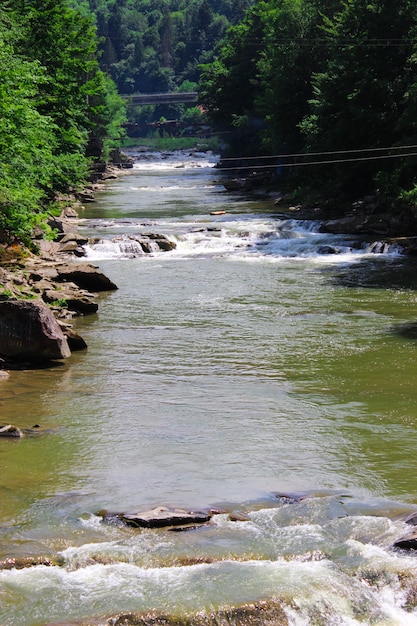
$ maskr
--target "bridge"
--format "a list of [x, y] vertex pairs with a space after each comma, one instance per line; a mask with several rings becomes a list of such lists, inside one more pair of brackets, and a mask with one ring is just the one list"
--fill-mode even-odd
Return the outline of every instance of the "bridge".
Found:
[[170, 92], [166, 93], [140, 94], [124, 95], [121, 96], [133, 105], [146, 105], [169, 104], [177, 104], [184, 103], [193, 104], [197, 102], [197, 92]]

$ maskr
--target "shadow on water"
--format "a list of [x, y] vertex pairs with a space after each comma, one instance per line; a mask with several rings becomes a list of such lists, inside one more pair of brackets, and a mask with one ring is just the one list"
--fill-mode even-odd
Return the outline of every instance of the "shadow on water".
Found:
[[[369, 260], [332, 270], [332, 282], [341, 287], [402, 291], [417, 291], [417, 264], [415, 258], [392, 258], [382, 257]], [[389, 329], [389, 333], [408, 340], [417, 341], [417, 320], [415, 321], [393, 324]]]
[[405, 339], [409, 339], [417, 342], [417, 321], [414, 322], [394, 325], [391, 329], [391, 333], [392, 333]]
[[333, 283], [339, 286], [354, 288], [391, 289], [392, 290], [417, 290], [417, 263], [415, 259], [410, 257], [396, 257], [376, 256], [375, 259], [367, 259], [361, 262], [354, 264], [346, 265], [337, 269], [331, 268]]

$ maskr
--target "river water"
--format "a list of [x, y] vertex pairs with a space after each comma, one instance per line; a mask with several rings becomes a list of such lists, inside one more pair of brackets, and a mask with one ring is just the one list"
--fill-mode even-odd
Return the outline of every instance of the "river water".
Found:
[[[13, 442], [0, 439], [0, 559], [31, 555], [54, 556], [58, 565], [0, 571], [0, 625], [6, 626], [80, 622], [128, 611], [186, 614], [272, 599], [281, 602], [290, 625], [416, 625], [417, 557], [391, 549], [394, 541], [410, 531], [403, 518], [417, 509], [417, 384], [417, 280], [412, 262], [381, 243], [319, 233], [318, 223], [282, 218], [272, 199], [249, 198], [224, 190], [213, 155], [142, 155], [127, 175], [111, 183], [81, 215], [81, 231], [96, 239], [87, 254], [119, 287], [118, 291], [99, 295], [99, 314], [79, 319], [76, 325], [89, 349], [47, 370], [17, 371], [0, 384], [1, 421], [27, 428], [40, 423], [45, 434]], [[238, 511], [243, 521], [231, 521], [226, 513], [215, 514], [209, 525], [185, 532], [128, 529], [104, 523], [98, 511], [128, 512], [159, 505]], [[177, 244], [175, 250], [142, 254], [133, 236], [139, 233], [161, 233]]]

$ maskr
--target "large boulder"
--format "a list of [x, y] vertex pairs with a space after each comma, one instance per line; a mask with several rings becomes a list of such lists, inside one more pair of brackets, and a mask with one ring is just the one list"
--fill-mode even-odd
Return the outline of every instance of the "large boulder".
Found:
[[42, 301], [29, 301], [9, 300], [0, 302], [0, 355], [6, 359], [35, 362], [40, 362], [68, 358], [71, 354], [67, 340], [52, 312]]

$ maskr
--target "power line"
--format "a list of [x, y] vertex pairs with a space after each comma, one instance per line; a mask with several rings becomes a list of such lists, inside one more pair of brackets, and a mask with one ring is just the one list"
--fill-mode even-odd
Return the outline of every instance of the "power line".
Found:
[[247, 160], [272, 159], [285, 158], [307, 157], [312, 156], [321, 156], [343, 154], [349, 154], [371, 152], [378, 152], [392, 150], [396, 150], [417, 149], [417, 145], [403, 145], [401, 146], [380, 147], [374, 148], [367, 148], [343, 150], [318, 152], [300, 153], [286, 153], [270, 155], [234, 157], [228, 157], [220, 159], [223, 161], [234, 161], [242, 159]]
[[[383, 155], [366, 157], [362, 157], [343, 159], [339, 159], [315, 161], [295, 163], [286, 163], [271, 165], [266, 165], [254, 166], [255, 170], [264, 169], [270, 169], [278, 167], [279, 168], [300, 167], [312, 165], [329, 165], [347, 163], [362, 162], [406, 157], [413, 156], [417, 156], [417, 152], [409, 153], [391, 155]], [[230, 171], [247, 170], [249, 166], [225, 167], [221, 167], [215, 168], [224, 171]]]

